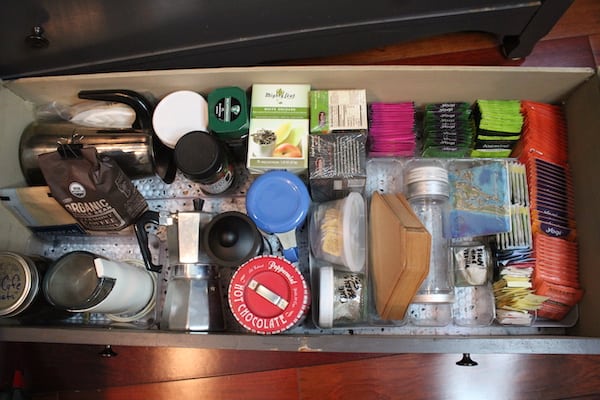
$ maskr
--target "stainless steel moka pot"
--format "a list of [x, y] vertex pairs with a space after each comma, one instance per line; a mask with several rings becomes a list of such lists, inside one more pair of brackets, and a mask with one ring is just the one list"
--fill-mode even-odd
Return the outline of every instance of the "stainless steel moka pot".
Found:
[[221, 292], [218, 266], [211, 262], [200, 250], [200, 242], [201, 228], [209, 222], [212, 217], [209, 213], [198, 211], [191, 211], [172, 213], [163, 212], [159, 213], [151, 211], [136, 224], [136, 230], [144, 258], [148, 269], [161, 270], [163, 266], [154, 265], [148, 247], [147, 234], [144, 227], [149, 223], [157, 223], [167, 227], [168, 262], [170, 270], [168, 276], [166, 295], [162, 310], [160, 321], [160, 329], [184, 331], [221, 331], [225, 328], [221, 298]]

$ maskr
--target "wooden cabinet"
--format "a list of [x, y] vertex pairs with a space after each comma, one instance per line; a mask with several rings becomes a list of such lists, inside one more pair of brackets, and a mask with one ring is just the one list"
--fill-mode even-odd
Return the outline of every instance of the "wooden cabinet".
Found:
[[438, 0], [416, 1], [392, 1], [380, 0], [353, 3], [351, 8], [344, 0], [291, 2], [265, 0], [237, 3], [183, 0], [178, 1], [150, 0], [141, 4], [135, 1], [65, 0], [46, 2], [14, 0], [5, 5], [6, 11], [0, 15], [0, 34], [3, 39], [0, 45], [0, 79], [28, 76], [155, 69], [264, 65], [303, 58], [314, 58], [343, 54], [451, 32], [481, 31], [495, 35], [505, 55], [510, 58], [521, 58], [528, 55], [537, 41], [547, 34], [573, 0], [542, 0], [525, 2], [517, 0], [465, 0], [450, 3]]

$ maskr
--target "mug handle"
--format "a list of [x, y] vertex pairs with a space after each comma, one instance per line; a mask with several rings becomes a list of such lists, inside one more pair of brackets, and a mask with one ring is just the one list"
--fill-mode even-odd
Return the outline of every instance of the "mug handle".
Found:
[[294, 247], [292, 248], [283, 249], [283, 252], [284, 258], [293, 263], [298, 261], [299, 260], [298, 251], [298, 247]]
[[277, 236], [282, 246], [284, 258], [293, 263], [299, 260], [297, 243], [296, 238], [296, 233], [295, 229], [290, 231], [282, 233], [276, 233], [276, 237]]

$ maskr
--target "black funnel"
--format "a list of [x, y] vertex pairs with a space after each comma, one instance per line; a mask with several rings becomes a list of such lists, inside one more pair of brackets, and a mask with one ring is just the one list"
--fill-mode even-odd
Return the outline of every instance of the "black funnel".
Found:
[[230, 211], [218, 215], [213, 218], [205, 228], [202, 237], [202, 241], [203, 247], [208, 255], [218, 264], [222, 266], [232, 267], [239, 266], [262, 252], [263, 248], [263, 239], [261, 234], [252, 220], [245, 214], [235, 211]]

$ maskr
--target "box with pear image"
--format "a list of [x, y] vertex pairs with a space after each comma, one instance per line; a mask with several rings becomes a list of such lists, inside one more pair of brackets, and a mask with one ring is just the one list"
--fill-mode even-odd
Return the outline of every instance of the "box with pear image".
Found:
[[248, 146], [247, 167], [251, 174], [260, 174], [273, 169], [281, 169], [300, 174], [306, 172], [308, 165], [309, 106], [309, 100], [310, 84], [253, 84], [252, 89]]

